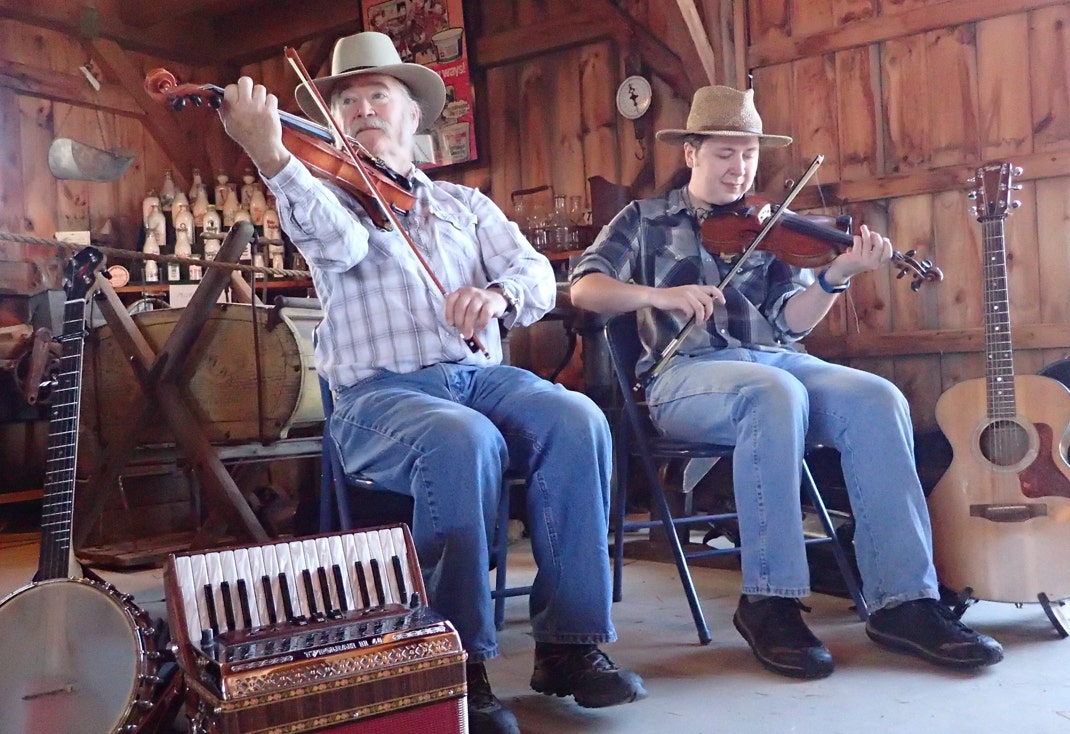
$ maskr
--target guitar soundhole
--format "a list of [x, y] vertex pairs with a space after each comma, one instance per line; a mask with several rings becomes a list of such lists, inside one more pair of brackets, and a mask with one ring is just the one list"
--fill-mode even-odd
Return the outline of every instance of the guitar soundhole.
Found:
[[998, 466], [1012, 466], [1023, 460], [1029, 451], [1029, 434], [1022, 426], [1012, 420], [998, 420], [987, 426], [980, 435], [980, 448], [983, 455], [990, 462]]

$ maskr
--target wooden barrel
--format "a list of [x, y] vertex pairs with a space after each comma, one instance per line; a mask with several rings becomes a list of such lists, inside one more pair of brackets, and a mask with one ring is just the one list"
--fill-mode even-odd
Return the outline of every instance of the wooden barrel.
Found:
[[[254, 348], [253, 310], [246, 304], [220, 304], [214, 308], [185, 362], [177, 382], [185, 402], [197, 418], [209, 441], [215, 444], [271, 443], [285, 436], [294, 425], [309, 425], [323, 419], [312, 356], [311, 333], [306, 320], [295, 326], [293, 319], [269, 318], [272, 309], [257, 309], [259, 350]], [[148, 399], [109, 326], [94, 330], [84, 346], [80, 452], [91, 456], [123, 431], [132, 430]], [[160, 352], [184, 309], [161, 309], [136, 314], [132, 318], [155, 352]], [[139, 445], [174, 444], [174, 437], [159, 413], [142, 435]]]

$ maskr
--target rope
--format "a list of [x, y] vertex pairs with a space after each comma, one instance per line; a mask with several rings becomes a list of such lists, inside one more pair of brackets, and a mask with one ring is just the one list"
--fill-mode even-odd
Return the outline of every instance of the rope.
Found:
[[[191, 265], [250, 273], [265, 274], [275, 278], [298, 279], [310, 279], [310, 272], [301, 270], [281, 269], [235, 263], [220, 262], [196, 258], [189, 258], [172, 255], [151, 255], [139, 251], [96, 245], [92, 246], [111, 258], [144, 261], [172, 262], [184, 265]], [[57, 247], [73, 252], [81, 251], [85, 246], [51, 239], [41, 238], [29, 235], [0, 231], [0, 240], [22, 243]], [[259, 239], [260, 243], [272, 243], [268, 240]]]

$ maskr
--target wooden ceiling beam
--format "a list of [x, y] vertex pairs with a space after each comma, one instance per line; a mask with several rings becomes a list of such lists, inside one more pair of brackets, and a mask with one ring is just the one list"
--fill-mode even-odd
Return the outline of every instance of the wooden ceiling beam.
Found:
[[625, 46], [636, 44], [641, 55], [651, 70], [663, 79], [680, 96], [690, 99], [695, 89], [705, 84], [700, 71], [694, 80], [685, 71], [685, 64], [678, 55], [664, 44], [647, 28], [616, 7], [610, 0], [581, 0], [582, 10], [535, 25], [526, 26], [481, 37], [476, 41], [473, 62], [482, 69], [515, 63], [538, 56], [610, 38]]
[[29, 3], [24, 0], [0, 0], [0, 18], [7, 18], [38, 27], [46, 28], [82, 39], [104, 38], [115, 42], [124, 48], [136, 50], [167, 59], [190, 61], [187, 51], [187, 39], [198, 34], [186, 21], [171, 25], [165, 32], [152, 32], [127, 26], [118, 19], [85, 7], [81, 0], [53, 0], [49, 2]]
[[538, 25], [521, 27], [479, 38], [476, 42], [472, 62], [482, 68], [488, 68], [520, 62], [537, 56], [591, 43], [613, 37], [618, 28], [586, 12], [575, 12], [565, 16], [559, 16]]
[[[284, 45], [296, 46], [310, 40], [325, 39], [333, 46], [337, 38], [363, 30], [363, 22], [353, 3], [345, 3], [334, 0], [303, 0], [299, 3], [283, 3], [260, 9], [254, 23], [249, 23], [248, 11], [237, 11], [216, 16], [214, 23], [215, 35], [228, 39], [226, 51], [227, 60], [240, 66], [273, 57], [281, 57]], [[220, 52], [217, 47], [198, 49], [198, 53], [206, 55]], [[243, 29], [239, 36], [233, 32], [238, 28]]]
[[651, 70], [659, 76], [682, 98], [690, 100], [696, 89], [707, 84], [697, 53], [692, 48], [685, 52], [686, 60], [669, 47], [646, 26], [618, 7], [610, 0], [573, 0], [593, 17], [614, 23], [618, 27], [617, 40], [627, 46], [636, 46], [641, 56]]
[[185, 189], [191, 184], [186, 173], [196, 167], [206, 171], [211, 170], [206, 157], [193, 154], [202, 147], [193, 145], [176, 122], [175, 116], [169, 107], [151, 98], [144, 88], [144, 75], [116, 42], [107, 39], [99, 38], [83, 42], [87, 51], [108, 75], [115, 78], [145, 113], [143, 121], [145, 128], [162, 149], [171, 162], [176, 182], [180, 188]]
[[246, 0], [153, 0], [149, 3], [144, 0], [118, 0], [118, 11], [120, 19], [126, 24], [139, 28], [146, 28], [184, 16], [197, 13], [203, 10], [209, 10], [213, 15], [249, 5]]
[[95, 91], [81, 74], [69, 74], [50, 70], [37, 66], [31, 66], [0, 59], [0, 87], [5, 87], [21, 95], [27, 95], [128, 116], [141, 116], [142, 112], [122, 86], [102, 81], [100, 92]]

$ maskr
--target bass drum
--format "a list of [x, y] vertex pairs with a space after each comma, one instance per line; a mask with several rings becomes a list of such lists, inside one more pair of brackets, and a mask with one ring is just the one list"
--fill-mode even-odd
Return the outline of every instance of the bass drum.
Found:
[[136, 731], [151, 709], [159, 656], [148, 616], [110, 586], [83, 579], [56, 579], [24, 587], [0, 602], [0, 647], [4, 652], [4, 661], [0, 668], [0, 719], [3, 731], [24, 734], [58, 734], [62, 732], [101, 734]]

